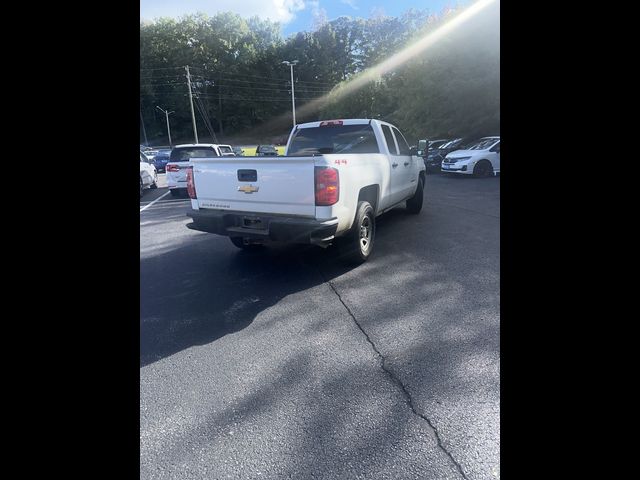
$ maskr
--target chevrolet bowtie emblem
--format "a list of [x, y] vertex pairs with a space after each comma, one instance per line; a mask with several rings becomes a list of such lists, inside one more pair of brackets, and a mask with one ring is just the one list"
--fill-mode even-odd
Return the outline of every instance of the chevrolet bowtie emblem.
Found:
[[246, 194], [250, 194], [258, 191], [259, 187], [251, 185], [241, 185], [243, 186], [238, 186], [237, 190], [245, 193]]

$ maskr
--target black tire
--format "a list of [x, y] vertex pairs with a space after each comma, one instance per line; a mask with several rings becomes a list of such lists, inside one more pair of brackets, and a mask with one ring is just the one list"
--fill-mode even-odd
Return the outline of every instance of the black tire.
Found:
[[152, 189], [156, 189], [158, 188], [157, 183], [157, 172], [154, 177], [154, 180], [150, 187]]
[[412, 214], [416, 214], [420, 213], [423, 204], [424, 190], [424, 182], [422, 177], [419, 177], [418, 186], [415, 193], [413, 197], [406, 201], [407, 211]]
[[260, 244], [245, 244], [243, 238], [241, 237], [229, 237], [234, 246], [241, 249], [249, 251], [255, 251], [260, 249], [264, 246]]
[[474, 167], [473, 176], [479, 178], [484, 178], [494, 176], [493, 167], [491, 163], [487, 160], [480, 160]]
[[369, 202], [365, 201], [359, 201], [357, 208], [356, 215], [353, 226], [348, 234], [341, 238], [338, 244], [342, 260], [350, 264], [360, 264], [366, 261], [371, 255], [373, 250], [375, 239], [375, 213]]

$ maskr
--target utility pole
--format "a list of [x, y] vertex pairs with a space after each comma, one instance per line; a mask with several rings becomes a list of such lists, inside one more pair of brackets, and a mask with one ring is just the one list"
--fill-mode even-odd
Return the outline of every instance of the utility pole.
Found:
[[221, 139], [224, 135], [223, 131], [222, 118], [222, 113], [221, 82], [222, 78], [220, 73], [219, 72], [218, 79], [218, 117], [219, 129], [221, 137]]
[[144, 127], [144, 122], [141, 110], [141, 105], [140, 108], [140, 117], [143, 131], [145, 142], [145, 146], [148, 146], [148, 142], [146, 132], [145, 125]]
[[294, 83], [293, 70], [293, 66], [297, 64], [299, 60], [295, 60], [291, 62], [287, 61], [284, 61], [281, 63], [290, 66], [291, 76], [291, 86], [292, 102], [293, 122], [293, 126], [295, 129], [296, 123], [295, 106]]
[[172, 148], [172, 142], [170, 132], [170, 127], [169, 120], [168, 116], [172, 113], [174, 113], [174, 111], [169, 112], [165, 110], [164, 110], [158, 106], [155, 107], [165, 114], [167, 126], [169, 143], [170, 148]]
[[189, 66], [185, 66], [185, 68], [187, 76], [189, 92], [189, 95], [191, 110], [193, 127], [195, 140], [195, 143], [199, 143], [198, 140], [197, 128], [194, 110], [193, 103], [191, 84], [191, 82], [189, 70]]

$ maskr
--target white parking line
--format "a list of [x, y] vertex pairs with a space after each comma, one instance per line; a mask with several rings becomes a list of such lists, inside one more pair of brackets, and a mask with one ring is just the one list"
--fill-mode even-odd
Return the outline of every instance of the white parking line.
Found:
[[170, 193], [170, 191], [168, 191], [162, 195], [147, 205], [141, 208], [140, 207], [140, 212], [141, 212], [148, 208], [164, 197]]
[[[161, 203], [164, 205], [168, 204], [183, 203], [187, 203], [191, 200], [189, 199], [169, 199], [171, 200], [166, 200]], [[149, 203], [152, 203], [150, 202], [141, 202], [140, 204], [141, 206], [145, 206]]]

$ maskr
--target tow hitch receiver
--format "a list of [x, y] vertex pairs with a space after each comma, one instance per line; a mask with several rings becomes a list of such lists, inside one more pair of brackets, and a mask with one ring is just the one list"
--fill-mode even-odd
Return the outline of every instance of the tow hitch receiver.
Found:
[[264, 229], [264, 227], [262, 221], [259, 217], [243, 217], [243, 226], [247, 228], [258, 229]]

